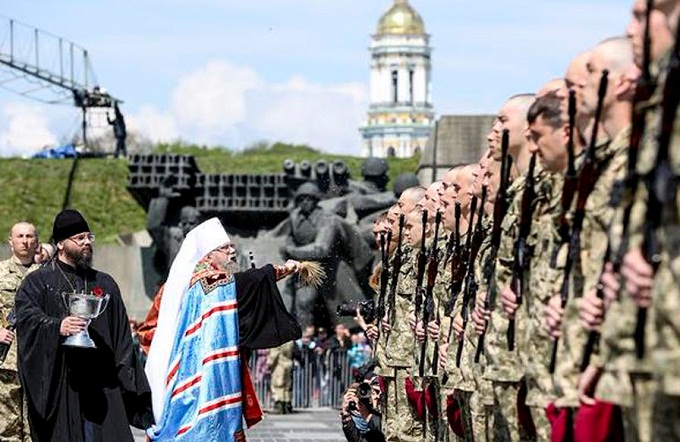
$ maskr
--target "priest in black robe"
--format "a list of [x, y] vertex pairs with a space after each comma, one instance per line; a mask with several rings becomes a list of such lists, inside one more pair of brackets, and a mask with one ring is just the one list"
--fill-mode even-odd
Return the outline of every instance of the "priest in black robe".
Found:
[[[64, 210], [56, 216], [53, 228], [53, 237], [58, 253], [51, 261], [25, 279], [16, 296], [19, 369], [22, 383], [26, 392], [31, 433], [34, 442], [110, 442], [134, 441], [129, 425], [145, 429], [153, 424], [150, 389], [140, 360], [133, 344], [127, 314], [118, 286], [112, 277], [91, 267], [94, 237], [85, 219], [76, 210]], [[108, 304], [103, 313], [88, 325], [86, 321], [70, 314], [66, 305], [66, 298], [73, 292], [83, 292], [97, 296], [109, 296]], [[66, 338], [83, 331], [86, 327], [97, 348], [82, 348], [62, 345]]]

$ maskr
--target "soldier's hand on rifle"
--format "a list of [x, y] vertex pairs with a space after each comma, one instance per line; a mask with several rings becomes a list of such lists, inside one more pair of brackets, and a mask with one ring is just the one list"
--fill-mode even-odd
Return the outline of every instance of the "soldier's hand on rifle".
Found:
[[472, 313], [471, 317], [475, 325], [476, 332], [481, 335], [485, 330], [487, 321], [489, 321], [491, 316], [491, 311], [485, 308], [485, 303], [486, 293], [481, 293], [485, 296], [479, 297], [478, 295], [476, 302], [475, 308]]
[[410, 313], [407, 318], [409, 325], [412, 331], [415, 331], [416, 329], [416, 318], [414, 313]]
[[382, 319], [380, 324], [381, 326], [382, 331], [385, 333], [387, 333], [391, 331], [391, 327], [389, 321], [389, 319], [387, 315], [385, 315]]
[[453, 323], [452, 321], [453, 331], [455, 336], [457, 340], [458, 340], [462, 339], [464, 334], [463, 319], [461, 314], [459, 312], [454, 318]]
[[484, 334], [485, 326], [486, 322], [477, 308], [476, 308], [472, 311], [471, 318], [474, 324], [476, 333], [480, 336], [483, 332]]
[[3, 328], [1, 329], [0, 330], [0, 343], [6, 344], [8, 345], [12, 343], [15, 338], [15, 336], [14, 332], [8, 329], [4, 328]]
[[428, 336], [430, 339], [435, 340], [439, 339], [440, 328], [438, 323], [435, 321], [430, 321], [427, 328]]
[[553, 295], [546, 307], [545, 312], [545, 321], [544, 326], [546, 330], [550, 335], [552, 337], [558, 339], [561, 335], [561, 328], [564, 311], [561, 307], [561, 298], [559, 294], [557, 295]]
[[425, 329], [422, 321], [418, 321], [418, 322], [415, 329], [415, 334], [417, 339], [420, 343], [424, 342], [425, 338]]
[[368, 324], [365, 330], [365, 333], [368, 339], [373, 340], [377, 340], [379, 336], [379, 332], [377, 326], [373, 324]]
[[603, 300], [597, 297], [597, 290], [593, 289], [585, 294], [582, 298], [576, 299], [576, 303], [579, 313], [579, 318], [580, 322], [585, 329], [589, 331], [597, 330], [601, 325], [604, 319], [605, 306]]
[[625, 280], [625, 287], [629, 294], [634, 300], [638, 307], [649, 307], [652, 301], [653, 269], [644, 258], [639, 248], [631, 250], [625, 255], [621, 269], [621, 273]]
[[501, 291], [500, 296], [500, 300], [507, 318], [510, 319], [514, 319], [516, 311], [518, 310], [519, 306], [517, 303], [517, 296], [509, 286], [507, 286]]
[[448, 348], [449, 344], [445, 342], [439, 346], [439, 367], [442, 371], [446, 369], [448, 353]]
[[605, 305], [608, 307], [612, 303], [617, 300], [621, 284], [619, 275], [615, 274], [611, 263], [607, 263], [605, 266], [605, 269], [601, 276], [600, 281], [603, 291], [605, 299]]
[[602, 370], [599, 368], [592, 365], [589, 365], [584, 372], [580, 375], [578, 385], [578, 392], [581, 403], [588, 405], [594, 405], [596, 401], [593, 397], [595, 389], [599, 380]]

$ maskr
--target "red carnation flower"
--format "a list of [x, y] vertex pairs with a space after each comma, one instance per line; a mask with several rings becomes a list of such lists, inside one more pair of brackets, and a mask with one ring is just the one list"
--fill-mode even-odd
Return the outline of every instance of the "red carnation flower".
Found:
[[92, 290], [92, 294], [97, 297], [101, 297], [104, 296], [104, 292], [103, 288], [99, 286], [95, 286]]

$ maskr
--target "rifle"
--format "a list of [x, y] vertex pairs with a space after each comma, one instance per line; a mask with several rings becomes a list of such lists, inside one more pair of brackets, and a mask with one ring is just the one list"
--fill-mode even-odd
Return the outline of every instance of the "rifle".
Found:
[[382, 264], [380, 284], [380, 289], [376, 312], [377, 322], [381, 321], [385, 314], [385, 303], [389, 281], [389, 258], [388, 249], [391, 242], [392, 233], [389, 229], [386, 235], [383, 231], [380, 235], [381, 263]]
[[[649, 68], [651, 61], [650, 11], [653, 7], [653, 0], [647, 0], [646, 7], [645, 27], [643, 45], [643, 60], [641, 68], [641, 74], [637, 81], [633, 102], [633, 111], [631, 133], [628, 155], [627, 172], [624, 184], [624, 192], [621, 201], [625, 204], [623, 212], [621, 236], [622, 240], [617, 253], [612, 256], [611, 242], [608, 246], [606, 255], [607, 259], [603, 265], [601, 273], [604, 273], [607, 262], [611, 263], [615, 274], [619, 274], [623, 256], [627, 249], [627, 241], [634, 194], [638, 186], [639, 178], [636, 169], [637, 159], [641, 142], [646, 128], [647, 107], [641, 107], [640, 104], [648, 101], [652, 96], [656, 86], [653, 82]], [[593, 330], [589, 334], [584, 350], [580, 368], [582, 373], [587, 368], [596, 345], [599, 341], [600, 335], [599, 331]], [[603, 300], [604, 296], [602, 283], [597, 284], [597, 297]]]
[[575, 165], [574, 140], [576, 107], [576, 100], [575, 91], [571, 90], [569, 92], [568, 110], [569, 122], [569, 136], [567, 145], [568, 159], [568, 164], [563, 187], [561, 202], [560, 226], [558, 230], [560, 241], [555, 244], [552, 255], [550, 264], [553, 269], [557, 267], [557, 258], [560, 250], [564, 245], [569, 243], [569, 223], [567, 220], [567, 214], [570, 210], [578, 181], [578, 177]]
[[[661, 130], [658, 137], [658, 148], [655, 166], [645, 177], [648, 193], [647, 209], [644, 223], [642, 252], [645, 259], [651, 266], [655, 275], [661, 261], [661, 254], [660, 245], [656, 236], [656, 231], [660, 226], [664, 207], [670, 204], [676, 193], [674, 187], [676, 179], [670, 164], [669, 157], [670, 142], [672, 137], [677, 112], [677, 108], [680, 103], [680, 54], [680, 28], [678, 26], [675, 45], [668, 68], [664, 89], [661, 125]], [[638, 307], [635, 335], [636, 358], [640, 360], [644, 358], [645, 350], [645, 339], [644, 332], [646, 327], [647, 307]]]
[[[423, 306], [422, 319], [425, 331], [424, 341], [421, 344], [419, 366], [419, 376], [421, 377], [423, 409], [427, 416], [427, 409], [425, 405], [425, 392], [426, 388], [425, 373], [425, 363], [427, 347], [427, 327], [434, 309], [433, 291], [438, 269], [438, 251], [437, 246], [440, 226], [442, 221], [441, 212], [437, 210], [435, 218], [435, 232], [427, 269], [427, 282], [425, 299]], [[438, 425], [435, 419], [434, 430], [434, 439], [438, 441]], [[427, 420], [425, 418], [424, 429], [424, 435], [426, 434]], [[423, 229], [423, 238], [426, 232]], [[428, 212], [424, 212], [426, 217]], [[436, 361], [433, 360], [433, 366]]]
[[[520, 307], [523, 301], [524, 279], [524, 274], [529, 264], [529, 253], [527, 244], [527, 240], [531, 231], [532, 221], [532, 206], [536, 196], [534, 184], [536, 161], [536, 154], [534, 153], [531, 158], [528, 172], [525, 178], [524, 187], [521, 204], [521, 211], [519, 231], [518, 237], [515, 244], [515, 253], [513, 265], [513, 277], [511, 283], [511, 287], [516, 297], [516, 302]], [[506, 336], [509, 351], [514, 351], [515, 347], [516, 316], [509, 320]]]
[[394, 325], [395, 313], [396, 291], [398, 279], [402, 263], [403, 253], [402, 246], [404, 222], [404, 214], [401, 214], [399, 218], [398, 241], [393, 264], [388, 297], [387, 302], [387, 311], [389, 315], [390, 329], [386, 332], [385, 341], [385, 347], [388, 346], [391, 329]]
[[[427, 253], [425, 232], [428, 220], [428, 212], [423, 209], [421, 222], [422, 230], [420, 249], [417, 260], [416, 287], [414, 296], [415, 312], [415, 316], [416, 328], [418, 323], [418, 316], [423, 303], [423, 287], [425, 272], [427, 264]], [[414, 340], [414, 352], [417, 344], [417, 340]]]
[[[567, 257], [564, 270], [564, 278], [562, 282], [560, 293], [561, 299], [561, 308], [565, 308], [568, 301], [570, 275], [573, 265], [577, 261], [580, 251], [580, 236], [585, 215], [585, 207], [589, 196], [592, 191], [599, 174], [596, 163], [595, 152], [598, 128], [601, 116], [604, 98], [608, 87], [608, 70], [603, 70], [598, 92], [598, 99], [592, 135], [578, 179], [578, 196], [573, 221]], [[559, 339], [555, 339], [553, 346], [549, 371], [553, 375], [555, 368]]]
[[[11, 310], [7, 317], [8, 324], [7, 329], [11, 331], [14, 331], [16, 327], [16, 314], [15, 310]], [[0, 367], [4, 363], [10, 347], [12, 343], [8, 344], [0, 343]]]
[[[453, 326], [453, 318], [452, 314], [455, 306], [455, 302], [460, 291], [460, 282], [463, 278], [459, 274], [464, 267], [463, 262], [464, 262], [465, 250], [461, 250], [460, 243], [460, 231], [461, 203], [455, 202], [455, 224], [453, 236], [453, 245], [452, 249], [458, 254], [458, 258], [454, 260], [452, 250], [451, 257], [451, 278], [449, 286], [450, 295], [445, 307], [445, 316], [449, 317], [449, 329], [447, 339], [447, 344], [449, 344], [451, 338]], [[476, 197], [472, 198], [473, 207], [476, 207]], [[466, 242], [469, 244], [469, 240]]]
[[[469, 306], [470, 300], [476, 296], [477, 284], [475, 280], [474, 269], [475, 261], [480, 247], [483, 240], [482, 224], [484, 207], [487, 196], [487, 187], [483, 185], [482, 189], [481, 202], [478, 217], [470, 247], [469, 257], [467, 263], [467, 271], [465, 277], [465, 288], [463, 292], [463, 304], [462, 308], [463, 332], [464, 333], [469, 318]], [[464, 334], [458, 344], [456, 356], [456, 366], [460, 368], [460, 364], [465, 340]]]
[[[434, 303], [432, 290], [439, 268], [440, 261], [438, 247], [437, 249], [439, 228], [442, 220], [441, 212], [437, 211], [435, 221], [435, 237], [432, 254], [430, 261], [430, 266], [428, 269], [428, 296], [430, 300], [430, 303], [426, 303], [425, 307], [429, 309], [428, 316], [428, 320], [434, 309]], [[439, 356], [439, 336], [433, 341], [433, 351], [432, 372], [433, 376], [436, 376], [438, 372]], [[440, 311], [439, 306], [437, 306], [436, 324], [441, 325]], [[421, 363], [422, 363], [425, 350], [421, 349]], [[425, 346], [427, 341], [424, 341], [423, 347]], [[423, 319], [424, 324], [428, 323]]]
[[[494, 206], [493, 219], [493, 227], [491, 239], [491, 250], [484, 272], [487, 282], [487, 290], [484, 302], [484, 309], [489, 310], [491, 302], [491, 280], [495, 273], [495, 265], [502, 234], [502, 222], [508, 208], [507, 195], [507, 191], [510, 176], [508, 163], [510, 162], [508, 157], [509, 135], [509, 131], [505, 128], [502, 133], [501, 156], [500, 183]], [[479, 363], [484, 345], [486, 329], [486, 323], [483, 331], [478, 338], [477, 347], [474, 359], [475, 363]]]

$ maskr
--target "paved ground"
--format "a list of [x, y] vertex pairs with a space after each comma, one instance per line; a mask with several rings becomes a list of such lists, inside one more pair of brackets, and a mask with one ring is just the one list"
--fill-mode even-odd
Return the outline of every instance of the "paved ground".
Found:
[[[315, 409], [311, 410], [298, 411], [289, 415], [275, 415], [267, 414], [263, 421], [247, 432], [247, 442], [345, 442], [341, 428], [337, 410], [329, 409]], [[144, 442], [144, 437], [141, 431], [135, 430], [135, 441]]]

